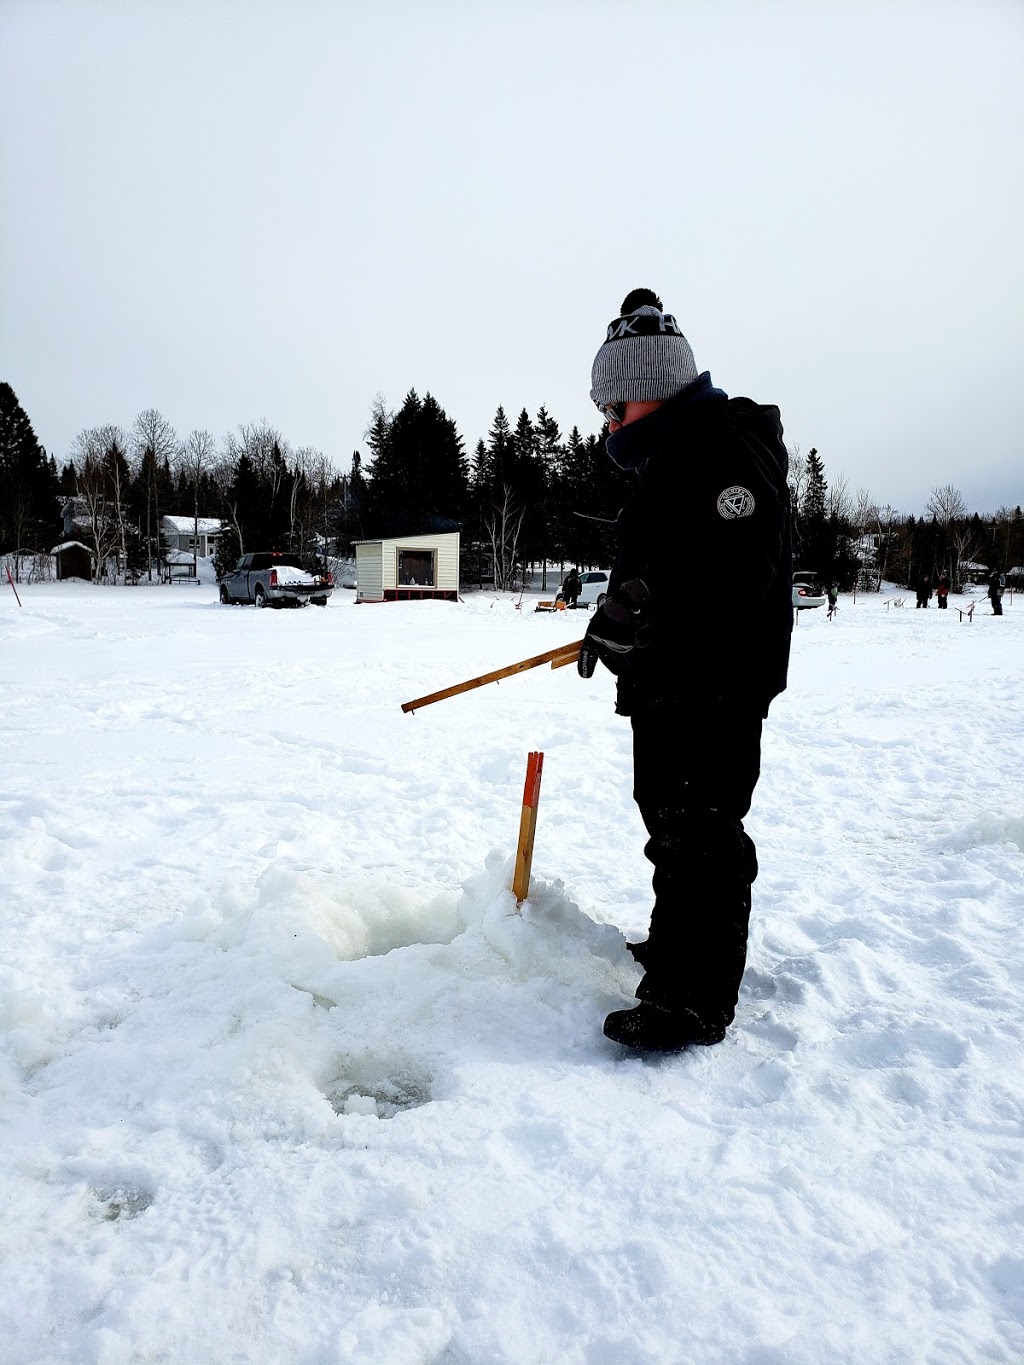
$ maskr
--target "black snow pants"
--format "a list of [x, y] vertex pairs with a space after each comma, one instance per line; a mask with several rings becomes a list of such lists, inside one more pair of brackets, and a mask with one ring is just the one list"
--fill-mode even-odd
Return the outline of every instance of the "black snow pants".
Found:
[[647, 941], [632, 949], [645, 974], [635, 995], [670, 1008], [689, 1008], [710, 1025], [732, 1023], [745, 964], [752, 884], [757, 874], [756, 848], [742, 826], [760, 773], [761, 709], [716, 699], [699, 702], [654, 704], [633, 710], [634, 796], [649, 835], [644, 853], [654, 866], [652, 881], [655, 898]]

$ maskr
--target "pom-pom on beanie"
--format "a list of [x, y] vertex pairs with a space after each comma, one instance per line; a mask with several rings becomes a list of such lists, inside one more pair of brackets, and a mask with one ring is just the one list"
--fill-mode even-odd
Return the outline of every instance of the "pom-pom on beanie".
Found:
[[623, 300], [619, 316], [608, 325], [606, 338], [593, 362], [591, 397], [597, 405], [630, 401], [642, 402], [667, 400], [697, 379], [698, 373], [691, 348], [673, 316], [664, 312], [662, 302], [651, 289], [634, 289]]

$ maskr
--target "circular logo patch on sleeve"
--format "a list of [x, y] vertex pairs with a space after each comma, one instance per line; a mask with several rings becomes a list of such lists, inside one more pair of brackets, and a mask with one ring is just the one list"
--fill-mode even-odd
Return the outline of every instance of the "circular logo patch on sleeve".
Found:
[[755, 506], [755, 500], [751, 492], [743, 486], [732, 486], [725, 489], [719, 496], [717, 502], [718, 513], [724, 518], [730, 520], [751, 515]]

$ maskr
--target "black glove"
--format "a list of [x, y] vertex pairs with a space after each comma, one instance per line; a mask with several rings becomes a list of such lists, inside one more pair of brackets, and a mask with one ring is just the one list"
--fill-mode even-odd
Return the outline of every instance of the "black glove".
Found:
[[649, 640], [650, 624], [645, 607], [651, 595], [642, 579], [632, 579], [620, 586], [615, 593], [608, 596], [592, 617], [582, 644], [578, 661], [578, 671], [581, 677], [588, 678], [592, 676], [598, 658], [613, 672], [617, 672], [618, 666], [624, 656], [633, 650], [645, 647]]
[[596, 645], [590, 636], [589, 629], [581, 643], [580, 650], [577, 661], [578, 674], [584, 679], [588, 679], [593, 675], [600, 657]]

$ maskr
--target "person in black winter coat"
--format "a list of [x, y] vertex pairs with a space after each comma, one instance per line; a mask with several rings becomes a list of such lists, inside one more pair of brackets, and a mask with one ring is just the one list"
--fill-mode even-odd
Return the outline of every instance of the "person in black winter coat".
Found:
[[574, 566], [562, 584], [562, 595], [567, 608], [576, 608], [579, 595], [582, 590], [582, 581], [578, 568]]
[[927, 608], [930, 599], [932, 595], [932, 588], [930, 576], [925, 574], [918, 581], [916, 592], [916, 608]]
[[[762, 722], [772, 701], [786, 686], [792, 624], [792, 565], [788, 460], [778, 408], [730, 397], [697, 370], [688, 340], [651, 290], [636, 290], [627, 296], [594, 362], [591, 396], [609, 422], [608, 455], [634, 477], [633, 493], [617, 522], [618, 549], [605, 602], [592, 617], [580, 651], [578, 672], [589, 679], [599, 662], [616, 675], [616, 711], [630, 718], [633, 734], [634, 796], [649, 836], [644, 852], [653, 865], [654, 902], [647, 941], [629, 946], [645, 973], [635, 993], [640, 1005], [608, 1015], [603, 1032], [614, 1041], [641, 1050], [668, 1051], [721, 1041], [734, 1017], [745, 961], [752, 884], [757, 874], [756, 850], [743, 825], [759, 775]], [[743, 606], [713, 606], [696, 618], [666, 585], [678, 581], [679, 543], [684, 536], [689, 562], [725, 566], [746, 587]]]
[[1002, 616], [1003, 578], [997, 570], [990, 577], [987, 592], [992, 608], [993, 615]]

